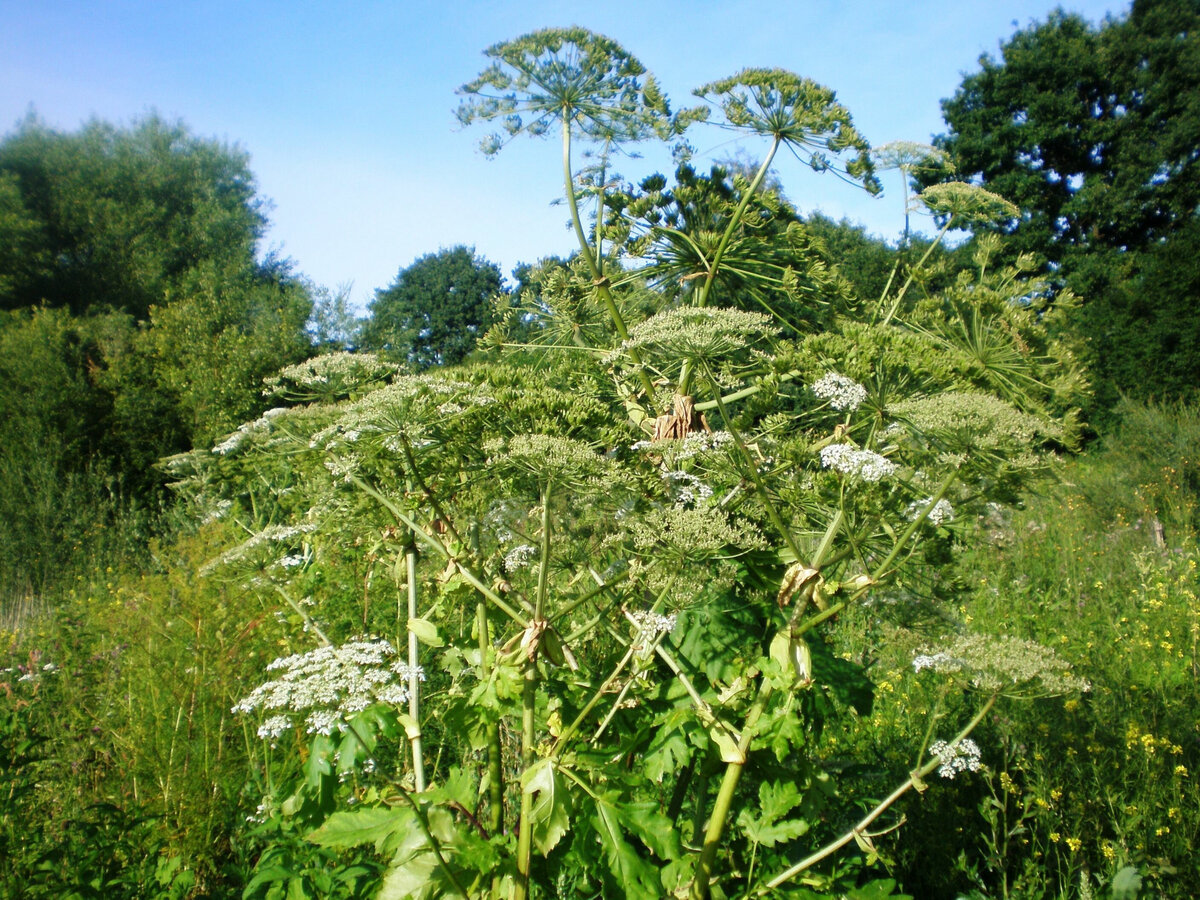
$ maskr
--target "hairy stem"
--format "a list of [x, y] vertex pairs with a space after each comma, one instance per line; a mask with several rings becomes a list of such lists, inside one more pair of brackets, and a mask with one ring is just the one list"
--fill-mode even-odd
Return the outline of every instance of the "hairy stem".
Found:
[[[526, 649], [527, 659], [525, 663], [522, 702], [522, 764], [526, 773], [535, 762], [536, 714], [538, 683], [537, 659], [541, 630], [545, 625], [543, 614], [547, 597], [551, 542], [551, 524], [549, 508], [550, 488], [547, 484], [540, 492], [541, 516], [541, 545], [539, 574], [532, 621], [528, 627], [531, 632]], [[532, 794], [522, 787], [517, 853], [518, 876], [514, 894], [515, 900], [524, 900], [528, 896], [532, 857]]]
[[[488, 826], [490, 835], [501, 834], [504, 825], [503, 806], [504, 785], [503, 781], [502, 750], [499, 718], [487, 723], [487, 760], [489, 799], [490, 804]], [[486, 678], [490, 677], [492, 667], [491, 658], [494, 651], [491, 643], [490, 632], [486, 603], [481, 600], [477, 602], [476, 617], [482, 674]]]
[[[582, 255], [587, 262], [597, 291], [607, 310], [621, 341], [627, 341], [629, 337], [627, 326], [613, 296], [603, 268], [603, 260], [598, 247], [592, 248], [584, 231], [575, 194], [573, 172], [571, 162], [571, 129], [568, 112], [564, 110], [562, 125], [562, 149], [564, 184], [572, 226]], [[639, 367], [639, 380], [647, 398], [652, 402], [654, 394], [653, 382], [642, 367], [640, 353], [631, 348], [628, 355], [634, 364]]]
[[[708, 269], [704, 282], [697, 292], [695, 303], [696, 307], [705, 307], [709, 302], [711, 290], [724, 255], [729, 246], [747, 208], [751, 200], [760, 187], [782, 141], [782, 137], [776, 136], [767, 154], [734, 212], [707, 267]], [[678, 392], [685, 395], [689, 393], [694, 372], [691, 360], [686, 360], [681, 369], [678, 388]]]
[[730, 815], [734, 794], [745, 766], [757, 724], [773, 691], [769, 683], [760, 682], [759, 692], [747, 716], [737, 747], [737, 759], [728, 762], [709, 820], [690, 895], [693, 900], [707, 900], [710, 896], [713, 867], [724, 831], [726, 821]]

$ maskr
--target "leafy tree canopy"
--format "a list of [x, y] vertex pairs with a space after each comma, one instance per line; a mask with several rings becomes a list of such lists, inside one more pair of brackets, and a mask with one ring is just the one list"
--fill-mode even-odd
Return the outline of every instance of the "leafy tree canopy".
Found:
[[[1002, 47], [1000, 60], [985, 56], [943, 107], [949, 131], [936, 141], [952, 157], [959, 179], [977, 182], [1022, 207], [1022, 216], [995, 227], [1011, 233], [1010, 253], [1033, 252], [1047, 257], [1057, 277], [1085, 299], [1076, 326], [1091, 342], [1093, 361], [1111, 401], [1118, 390], [1137, 395], [1177, 395], [1200, 381], [1200, 359], [1189, 349], [1200, 344], [1190, 277], [1164, 278], [1166, 260], [1191, 261], [1200, 247], [1195, 221], [1200, 208], [1200, 3], [1195, 0], [1135, 0], [1127, 16], [1093, 26], [1081, 17], [1059, 11], [1017, 33]], [[1144, 378], [1146, 362], [1158, 361], [1159, 378]], [[917, 173], [917, 180], [929, 184], [943, 176]]]
[[498, 266], [475, 254], [473, 249], [461, 245], [421, 257], [400, 271], [391, 285], [378, 291], [369, 306], [369, 317], [362, 332], [364, 349], [393, 351], [419, 368], [457, 363], [472, 351], [478, 338], [486, 331], [493, 319], [492, 298], [502, 290], [503, 279]]
[[0, 143], [0, 257], [0, 308], [65, 307], [76, 313], [104, 305], [142, 318], [196, 265], [206, 260], [253, 265], [255, 246], [267, 223], [244, 151], [192, 135], [185, 126], [152, 115], [127, 129], [94, 120], [75, 133], [56, 132], [31, 115]]
[[[1147, 247], [1187, 222], [1200, 204], [1200, 5], [1195, 0], [1138, 0], [1124, 20], [1108, 19], [1098, 29], [1077, 15], [1056, 11], [1044, 22], [1017, 32], [1003, 47], [1000, 61], [983, 55], [980, 72], [967, 76], [954, 96], [942, 103], [949, 131], [936, 142], [953, 157], [959, 179], [979, 181], [1026, 211], [1015, 227], [1016, 249], [1043, 252], [1057, 262], [1076, 247]], [[938, 174], [917, 175], [928, 184], [941, 179]]]

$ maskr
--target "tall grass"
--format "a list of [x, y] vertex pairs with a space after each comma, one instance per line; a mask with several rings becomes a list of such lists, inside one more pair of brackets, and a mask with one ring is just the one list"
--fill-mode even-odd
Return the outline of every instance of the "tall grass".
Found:
[[[1200, 897], [1200, 786], [1200, 661], [1200, 550], [1196, 542], [1200, 493], [1200, 411], [1190, 407], [1123, 404], [1119, 426], [1083, 457], [1065, 463], [1055, 480], [1011, 509], [992, 508], [988, 516], [963, 525], [952, 577], [961, 589], [954, 600], [971, 628], [1035, 640], [1058, 649], [1092, 685], [1083, 699], [1055, 699], [1011, 707], [980, 731], [987, 768], [952, 791], [931, 791], [907, 804], [908, 824], [885, 850], [907, 892], [921, 898], [1076, 898], [1120, 896]], [[912, 649], [940, 628], [936, 603], [915, 616], [911, 628], [895, 632], [874, 671], [878, 693], [873, 728], [832, 737], [831, 756], [853, 756], [868, 763], [857, 789], [869, 796], [872, 767], [912, 764], [896, 754], [904, 735], [923, 734], [937, 705], [955, 704], [955, 696], [932, 696], [911, 671]], [[844, 624], [842, 639], [851, 654], [864, 644], [854, 637], [874, 627], [869, 617]], [[1140, 892], [1120, 894], [1140, 881]]]
[[[980, 629], [1032, 638], [1059, 649], [1093, 685], [1085, 698], [1012, 705], [977, 733], [988, 768], [904, 803], [907, 827], [872, 839], [870, 849], [915, 897], [1100, 898], [1140, 878], [1141, 896], [1200, 897], [1200, 788], [1200, 662], [1200, 552], [1196, 544], [1200, 490], [1200, 409], [1126, 404], [1118, 428], [1021, 505], [953, 526], [961, 530], [952, 571], [931, 586], [907, 586], [914, 599], [907, 629], [884, 625], [868, 611], [842, 621], [837, 651], [862, 653], [856, 635], [892, 628], [871, 671], [877, 700], [862, 728], [831, 731], [822, 737], [826, 758], [847, 776], [844, 791], [864, 802], [913, 763], [909, 756], [939, 710], [950, 710], [962, 699], [913, 675], [912, 651], [943, 628], [937, 603], [954, 603]], [[263, 664], [280, 651], [281, 628], [238, 586], [196, 578], [196, 568], [228, 540], [204, 533], [180, 537], [157, 549], [151, 567], [92, 567], [73, 576], [60, 598], [29, 592], [9, 597], [0, 614], [0, 731], [0, 898], [77, 896], [166, 897], [239, 895], [260, 850], [248, 819], [265, 790], [245, 773], [267, 780], [274, 764], [259, 740], [248, 741], [227, 712]]]

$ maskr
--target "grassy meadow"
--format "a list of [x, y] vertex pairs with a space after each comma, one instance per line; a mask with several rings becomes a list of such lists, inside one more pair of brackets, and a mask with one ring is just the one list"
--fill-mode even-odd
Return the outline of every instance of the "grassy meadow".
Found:
[[[912, 742], [963, 699], [913, 673], [911, 651], [930, 622], [948, 614], [1057, 647], [1092, 687], [1079, 698], [1052, 698], [1009, 707], [978, 730], [984, 765], [976, 774], [908, 796], [898, 811], [904, 827], [886, 831], [857, 851], [914, 897], [1190, 897], [1200, 893], [1200, 864], [1197, 860], [1200, 748], [1198, 662], [1200, 587], [1195, 529], [1200, 498], [1200, 416], [1194, 408], [1129, 405], [1100, 442], [1057, 467], [1051, 478], [1013, 504], [957, 524], [951, 559], [934, 583], [904, 585], [878, 602], [900, 608], [883, 619], [868, 605], [839, 620], [830, 638], [839, 654], [865, 662], [877, 697], [868, 719], [825, 730], [819, 753], [844, 776], [838, 787], [855, 809], [872, 801], [888, 773], [911, 766]], [[155, 547], [146, 567], [93, 567], [74, 576], [74, 586], [51, 598], [6, 597], [0, 731], [3, 778], [0, 854], [6, 861], [0, 892], [4, 898], [257, 896], [251, 882], [269, 831], [297, 826], [262, 818], [259, 805], [271, 782], [296, 775], [229, 712], [267, 659], [297, 649], [281, 611], [197, 571], [229, 538], [218, 524], [192, 530]], [[314, 896], [350, 896], [371, 883], [379, 862], [348, 859], [305, 842], [299, 832], [269, 835], [278, 864], [306, 874]], [[339, 573], [352, 584], [362, 572]]]

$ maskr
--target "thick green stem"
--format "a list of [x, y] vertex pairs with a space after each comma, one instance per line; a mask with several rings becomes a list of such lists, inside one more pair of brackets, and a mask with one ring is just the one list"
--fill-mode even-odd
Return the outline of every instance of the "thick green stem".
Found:
[[888, 325], [898, 310], [901, 302], [917, 273], [924, 265], [935, 248], [942, 240], [950, 228], [954, 220], [952, 215], [931, 244], [915, 267], [910, 270], [908, 277], [901, 288], [881, 324]]
[[[909, 790], [919, 784], [941, 764], [941, 760], [935, 758], [910, 774], [909, 778], [884, 799], [851, 829], [842, 836], [773, 878], [756, 892], [757, 897], [769, 893], [858, 838], [863, 839], [867, 828]], [[969, 735], [980, 723], [996, 702], [997, 695], [992, 695], [980, 710], [949, 744], [955, 745]]]
[[[573, 172], [571, 162], [571, 130], [569, 112], [564, 109], [562, 124], [562, 153], [564, 184], [572, 226], [583, 257], [586, 261], [593, 277], [594, 285], [607, 310], [621, 340], [626, 342], [629, 337], [627, 326], [613, 296], [603, 269], [603, 259], [600, 255], [599, 248], [592, 248], [585, 234], [575, 195]], [[654, 386], [647, 372], [642, 367], [640, 355], [636, 349], [630, 348], [628, 354], [632, 362], [639, 367], [639, 380], [648, 400], [653, 403]]]
[[769, 683], [760, 682], [758, 695], [748, 714], [737, 747], [738, 758], [728, 762], [709, 820], [702, 849], [690, 895], [693, 900], [707, 900], [710, 896], [713, 867], [730, 811], [736, 789], [745, 766], [757, 724], [773, 691]]
[[[413, 761], [415, 790], [419, 793], [424, 792], [426, 785], [420, 727], [419, 679], [418, 675], [419, 657], [419, 644], [416, 633], [409, 627], [408, 631], [409, 699], [409, 715], [412, 721], [411, 730], [409, 734]], [[406, 552], [406, 566], [409, 621], [418, 618], [417, 553], [415, 546], [410, 545]]]
[[[537, 658], [541, 629], [544, 625], [543, 612], [547, 598], [551, 542], [551, 524], [549, 508], [550, 488], [547, 484], [541, 491], [541, 546], [539, 575], [532, 621], [529, 628], [533, 633], [526, 649], [528, 656], [525, 664], [522, 702], [522, 764], [526, 773], [534, 763], [536, 746], [536, 714], [538, 683]], [[518, 876], [514, 893], [515, 900], [524, 900], [528, 897], [532, 857], [532, 793], [522, 787], [517, 853]]]
[[[705, 411], [717, 408], [720, 402], [729, 403], [752, 396], [762, 390], [762, 386], [760, 382], [726, 395], [717, 399], [696, 403], [693, 408], [697, 411]], [[778, 383], [787, 383], [800, 376], [801, 372], [792, 370], [778, 376]]]
[[[529, 883], [532, 859], [532, 793], [522, 786], [517, 849], [517, 876], [514, 893], [514, 900], [525, 900], [529, 895]], [[528, 771], [534, 761], [535, 719], [537, 691], [537, 669], [536, 656], [532, 654], [525, 664], [522, 719], [522, 758], [524, 770]]]
[[770, 496], [769, 492], [754, 460], [736, 428], [719, 393], [719, 387], [710, 374], [709, 381], [716, 397], [717, 405], [725, 425], [744, 460], [746, 472], [754, 484], [759, 497], [763, 503], [770, 519], [797, 560], [802, 559], [799, 547]]
[[[504, 790], [502, 760], [502, 750], [499, 718], [488, 723], [487, 732], [489, 811], [489, 833], [494, 836], [502, 833], [504, 822], [503, 798]], [[494, 652], [491, 642], [490, 631], [486, 603], [481, 600], [477, 603], [476, 616], [482, 675], [486, 678], [490, 677], [492, 669], [491, 659]]]
[[597, 207], [594, 237], [596, 266], [602, 269], [603, 265], [603, 220], [605, 204], [605, 181], [608, 155], [611, 144], [611, 139], [606, 139], [599, 174], [597, 189]]
[[[708, 269], [704, 282], [697, 292], [695, 307], [705, 307], [709, 301], [711, 290], [723, 257], [737, 230], [747, 207], [763, 182], [782, 140], [781, 136], [776, 136], [765, 158], [734, 212], [707, 267]], [[679, 379], [678, 392], [685, 395], [689, 393], [694, 371], [691, 360], [686, 360], [683, 364]]]
[[721, 239], [709, 265], [707, 275], [697, 297], [696, 306], [703, 307], [707, 304], [710, 292], [724, 254], [727, 250], [749, 204], [761, 185], [769, 169], [775, 155], [782, 142], [782, 138], [777, 135], [773, 141], [771, 147], [736, 209]]

